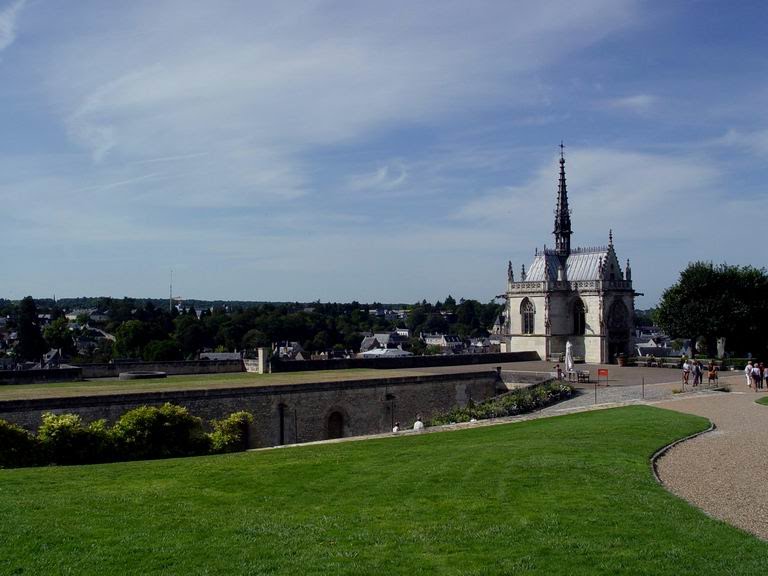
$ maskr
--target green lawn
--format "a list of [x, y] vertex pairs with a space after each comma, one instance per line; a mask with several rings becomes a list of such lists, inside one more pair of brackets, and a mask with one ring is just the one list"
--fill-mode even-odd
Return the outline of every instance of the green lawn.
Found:
[[707, 516], [663, 490], [652, 478], [648, 459], [658, 447], [708, 426], [705, 419], [650, 407], [638, 406], [460, 431], [189, 459], [63, 468], [0, 470], [0, 574], [398, 574], [644, 574], [697, 575], [768, 574], [768, 544]]
[[347, 369], [346, 370], [294, 372], [269, 374], [241, 373], [208, 374], [171, 376], [160, 379], [121, 381], [114, 379], [98, 379], [75, 382], [44, 383], [15, 385], [0, 385], [0, 401], [22, 399], [129, 393], [197, 389], [206, 389], [293, 384], [312, 382], [337, 381], [419, 375], [425, 373], [412, 370]]
[[763, 396], [763, 397], [757, 400], [757, 403], [768, 406], [768, 396]]

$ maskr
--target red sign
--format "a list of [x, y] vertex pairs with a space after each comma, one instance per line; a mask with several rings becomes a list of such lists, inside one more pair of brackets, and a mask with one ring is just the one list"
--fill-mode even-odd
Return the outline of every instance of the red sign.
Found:
[[603, 377], [603, 376], [607, 378], [608, 376], [608, 369], [598, 369], [598, 377]]

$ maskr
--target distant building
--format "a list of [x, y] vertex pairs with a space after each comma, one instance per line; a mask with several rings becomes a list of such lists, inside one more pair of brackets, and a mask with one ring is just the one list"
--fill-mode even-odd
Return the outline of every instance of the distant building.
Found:
[[393, 332], [378, 333], [366, 335], [360, 345], [360, 352], [363, 353], [377, 348], [390, 349], [399, 348], [408, 340], [407, 336], [403, 336], [399, 331], [391, 331]]
[[607, 246], [571, 249], [571, 213], [568, 203], [565, 174], [565, 160], [561, 153], [559, 182], [554, 227], [555, 249], [537, 250], [527, 273], [523, 265], [519, 280], [515, 279], [511, 261], [507, 269], [506, 316], [507, 351], [536, 351], [542, 359], [565, 353], [566, 343], [571, 342], [574, 355], [592, 363], [610, 362], [620, 353], [627, 354], [631, 353], [631, 342], [635, 293], [632, 286], [631, 271], [628, 260], [625, 270], [620, 265], [614, 248], [612, 232]]
[[460, 337], [456, 336], [437, 333], [422, 333], [421, 338], [427, 346], [437, 346], [441, 348], [443, 352], [456, 353], [463, 351], [465, 347], [464, 342]]

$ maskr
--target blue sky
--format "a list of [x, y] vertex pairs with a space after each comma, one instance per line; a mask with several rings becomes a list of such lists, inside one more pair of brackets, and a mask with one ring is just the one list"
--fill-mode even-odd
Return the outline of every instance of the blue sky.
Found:
[[611, 227], [620, 260], [631, 259], [639, 306], [652, 306], [689, 261], [702, 259], [762, 267], [767, 265], [768, 203], [764, 174], [768, 151], [768, 65], [766, 39], [768, 2], [598, 0], [517, 2], [328, 2], [77, 1], [0, 0], [0, 227], [2, 237], [0, 297], [104, 295], [164, 297], [173, 267], [176, 294], [189, 298], [408, 302], [452, 296], [488, 300], [504, 290], [507, 261], [529, 265], [536, 246], [551, 245], [559, 141], [564, 139], [575, 245], [605, 244]]

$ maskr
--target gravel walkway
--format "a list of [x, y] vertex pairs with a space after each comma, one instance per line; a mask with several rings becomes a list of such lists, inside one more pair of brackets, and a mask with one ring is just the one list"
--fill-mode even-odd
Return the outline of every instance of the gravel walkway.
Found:
[[660, 478], [668, 489], [711, 515], [768, 540], [768, 406], [756, 404], [755, 400], [764, 395], [750, 390], [740, 380], [732, 379], [732, 394], [711, 394], [670, 400], [655, 404], [661, 407], [706, 417], [715, 423], [716, 429], [674, 447], [658, 461], [657, 470]]

